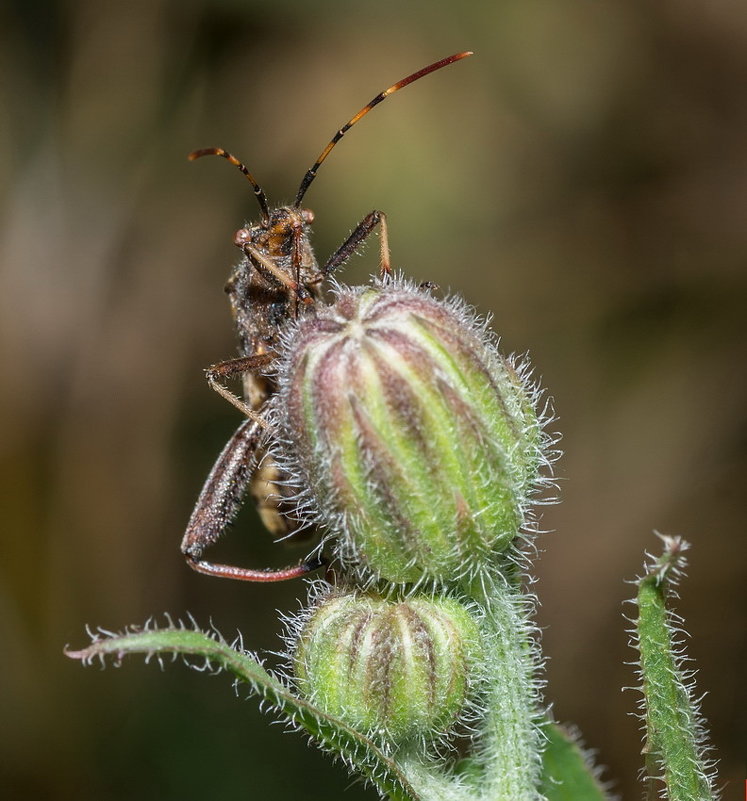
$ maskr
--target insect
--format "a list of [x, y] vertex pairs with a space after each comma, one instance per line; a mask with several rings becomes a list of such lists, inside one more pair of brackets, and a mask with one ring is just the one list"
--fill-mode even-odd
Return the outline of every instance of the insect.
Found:
[[[380, 237], [380, 275], [385, 278], [391, 271], [385, 213], [374, 209], [357, 224], [350, 235], [320, 267], [310, 244], [310, 227], [315, 215], [300, 205], [321, 164], [346, 132], [385, 98], [426, 75], [473, 54], [469, 51], [458, 53], [426, 66], [378, 94], [337, 131], [302, 179], [293, 204], [271, 209], [264, 191], [243, 163], [224, 149], [215, 147], [197, 150], [189, 154], [190, 161], [208, 155], [221, 156], [239, 169], [252, 186], [260, 209], [260, 220], [239, 229], [233, 239], [243, 256], [232, 272], [226, 287], [239, 340], [240, 357], [216, 363], [205, 372], [210, 386], [246, 416], [221, 452], [201, 490], [180, 547], [190, 566], [199, 572], [222, 577], [263, 582], [291, 579], [317, 569], [325, 562], [317, 557], [280, 570], [256, 570], [203, 560], [203, 552], [220, 538], [237, 514], [247, 491], [253, 493], [261, 519], [272, 534], [280, 537], [292, 534], [298, 523], [289, 512], [282, 474], [266, 451], [267, 426], [261, 409], [276, 390], [274, 379], [265, 373], [278, 354], [280, 332], [288, 319], [312, 312], [314, 306], [323, 302], [323, 284], [379, 226]], [[240, 376], [243, 380], [243, 400], [226, 387], [223, 381]]]

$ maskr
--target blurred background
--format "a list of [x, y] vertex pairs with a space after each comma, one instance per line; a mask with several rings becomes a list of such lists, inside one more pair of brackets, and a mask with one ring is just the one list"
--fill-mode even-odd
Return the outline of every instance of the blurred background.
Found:
[[[547, 697], [560, 721], [576, 721], [623, 798], [637, 798], [641, 746], [633, 691], [623, 613], [645, 550], [659, 550], [653, 528], [691, 541], [691, 566], [676, 609], [685, 616], [716, 749], [727, 798], [737, 798], [742, 777], [744, 641], [745, 315], [747, 260], [747, 6], [727, 0], [555, 0], [267, 3], [250, 0], [4, 1], [0, 15], [0, 408], [2, 713], [0, 783], [14, 799], [286, 798], [375, 798], [338, 767], [259, 713], [255, 701], [236, 700], [227, 678], [208, 678], [175, 665], [164, 673], [133, 658], [119, 670], [86, 669], [62, 657], [63, 646], [85, 644], [84, 623], [116, 629], [164, 611], [213, 622], [228, 635], [239, 628], [254, 649], [279, 649], [275, 609], [294, 610], [305, 592], [301, 582], [264, 586], [209, 579], [188, 570], [177, 551], [182, 532], [206, 473], [239, 420], [237, 412], [207, 388], [201, 369], [236, 352], [223, 285], [236, 258], [232, 232], [258, 209], [240, 174], [218, 159], [189, 164], [184, 156], [195, 147], [222, 145], [243, 158], [275, 203], [292, 198], [302, 175], [336, 128], [382, 88], [430, 62], [464, 48], [478, 54], [395, 95], [346, 137], [320, 172], [305, 201], [316, 213], [315, 246], [324, 259], [372, 207], [388, 212], [394, 263], [415, 278], [460, 292], [483, 313], [491, 312], [507, 351], [527, 351], [554, 401], [566, 454], [558, 466], [563, 503], [545, 511], [537, 587], [548, 665]], [[249, 509], [218, 555], [251, 566], [290, 564], [300, 553], [272, 544]], [[348, 265], [343, 278], [358, 284], [376, 269], [377, 247]]]

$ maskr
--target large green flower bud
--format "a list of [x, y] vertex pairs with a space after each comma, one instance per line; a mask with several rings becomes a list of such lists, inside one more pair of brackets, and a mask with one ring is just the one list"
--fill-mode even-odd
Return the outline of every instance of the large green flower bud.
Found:
[[397, 745], [415, 738], [434, 739], [447, 733], [463, 712], [470, 691], [476, 683], [474, 671], [479, 669], [481, 652], [479, 626], [465, 606], [453, 598], [430, 599], [414, 597], [398, 602], [356, 594], [336, 595], [332, 594], [313, 610], [298, 636], [295, 647], [294, 668], [299, 691], [321, 709], [385, 744]]
[[542, 431], [533, 404], [533, 391], [509, 362], [498, 353], [494, 338], [462, 302], [435, 300], [424, 290], [396, 281], [373, 286], [339, 289], [336, 302], [312, 317], [302, 318], [287, 339], [276, 407], [284, 445], [281, 458], [297, 481], [317, 519], [339, 538], [338, 554], [345, 565], [392, 582], [412, 582], [423, 578], [443, 580], [474, 572], [507, 548], [520, 530], [541, 460]]

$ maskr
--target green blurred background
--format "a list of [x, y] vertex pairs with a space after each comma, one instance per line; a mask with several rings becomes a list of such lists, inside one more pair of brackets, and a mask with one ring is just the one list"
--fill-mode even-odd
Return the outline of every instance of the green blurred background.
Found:
[[[493, 318], [507, 350], [527, 351], [555, 402], [566, 455], [558, 467], [564, 503], [546, 510], [537, 585], [548, 665], [548, 696], [559, 719], [576, 721], [625, 798], [637, 798], [641, 741], [631, 712], [638, 697], [619, 688], [634, 684], [622, 614], [645, 549], [657, 549], [653, 527], [692, 541], [691, 566], [677, 609], [686, 616], [705, 704], [729, 799], [742, 790], [744, 642], [745, 304], [747, 269], [747, 6], [728, 0], [641, 0], [365, 3], [162, 0], [4, 2], [0, 14], [0, 288], [2, 552], [0, 556], [1, 724], [0, 786], [14, 799], [338, 798], [350, 782], [344, 771], [260, 714], [254, 701], [235, 700], [229, 681], [131, 660], [119, 670], [84, 669], [61, 656], [64, 644], [82, 645], [84, 622], [115, 629], [165, 610], [213, 620], [227, 634], [241, 628], [252, 648], [278, 649], [275, 609], [297, 609], [302, 583], [263, 587], [208, 579], [188, 570], [177, 551], [181, 533], [205, 474], [238, 420], [238, 414], [206, 387], [201, 368], [235, 353], [223, 284], [236, 257], [232, 232], [257, 210], [247, 184], [219, 159], [187, 164], [187, 151], [219, 144], [242, 156], [275, 201], [291, 198], [303, 173], [337, 126], [386, 85], [443, 55], [469, 48], [478, 54], [390, 98], [348, 136], [325, 165], [305, 200], [316, 212], [315, 247], [325, 257], [370, 208], [388, 212], [394, 262], [416, 278], [456, 289]], [[299, 555], [272, 543], [248, 512], [220, 555], [251, 566], [287, 564]], [[375, 246], [345, 271], [345, 280], [361, 282], [376, 268]], [[374, 798], [358, 784], [344, 798]]]

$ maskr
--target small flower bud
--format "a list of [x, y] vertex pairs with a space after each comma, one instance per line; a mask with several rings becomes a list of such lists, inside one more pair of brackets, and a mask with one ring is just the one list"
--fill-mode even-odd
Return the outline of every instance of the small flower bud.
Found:
[[321, 709], [380, 741], [395, 745], [414, 738], [433, 739], [448, 732], [463, 711], [468, 694], [474, 683], [473, 673], [479, 666], [480, 640], [478, 625], [466, 607], [453, 598], [412, 598], [398, 602], [354, 594], [330, 595], [314, 610], [300, 632], [295, 648], [294, 665], [299, 691]]
[[316, 519], [339, 537], [338, 555], [343, 564], [392, 582], [412, 582], [423, 578], [443, 580], [474, 572], [508, 546], [519, 532], [542, 459], [543, 434], [534, 408], [532, 391], [510, 363], [497, 352], [494, 339], [462, 302], [434, 300], [427, 292], [397, 280], [387, 284], [339, 289], [336, 302], [313, 317], [302, 318], [289, 336], [279, 377], [281, 389], [275, 406], [285, 448], [278, 456], [299, 484]]

